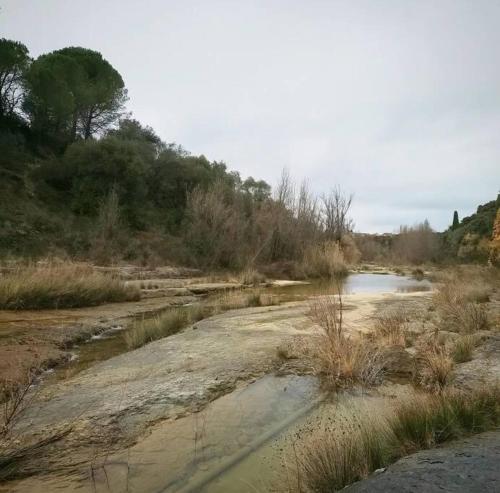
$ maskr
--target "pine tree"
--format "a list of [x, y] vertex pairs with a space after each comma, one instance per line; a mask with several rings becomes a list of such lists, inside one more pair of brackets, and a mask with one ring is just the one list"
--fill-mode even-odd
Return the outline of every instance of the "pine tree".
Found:
[[459, 220], [458, 213], [455, 209], [453, 216], [453, 221], [451, 229], [454, 230], [459, 227]]

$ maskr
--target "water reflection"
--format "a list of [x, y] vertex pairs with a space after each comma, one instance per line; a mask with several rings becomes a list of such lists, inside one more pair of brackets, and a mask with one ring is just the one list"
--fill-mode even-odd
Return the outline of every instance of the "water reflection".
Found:
[[431, 283], [427, 280], [417, 280], [412, 278], [389, 274], [384, 275], [360, 273], [361, 274], [352, 274], [344, 278], [333, 281], [314, 281], [308, 284], [304, 284], [275, 288], [271, 288], [273, 293], [279, 294], [282, 301], [289, 301], [306, 298], [311, 296], [325, 294], [336, 294], [340, 291], [344, 294], [363, 294], [416, 292], [429, 291], [431, 288]]
[[343, 291], [350, 294], [369, 293], [396, 292], [410, 292], [429, 291], [431, 288], [431, 283], [425, 279], [421, 280], [389, 274], [385, 275], [365, 274], [354, 274], [347, 277], [343, 286]]
[[[262, 291], [278, 296], [281, 302], [296, 301], [306, 299], [314, 295], [335, 294], [340, 290], [345, 294], [372, 294], [379, 293], [427, 291], [431, 289], [431, 283], [426, 280], [418, 280], [411, 278], [389, 274], [385, 275], [360, 273], [361, 274], [352, 274], [343, 279], [332, 281], [316, 281], [309, 283], [279, 287], [265, 287]], [[97, 363], [126, 352], [130, 350], [125, 339], [126, 332], [135, 328], [124, 328], [120, 326], [111, 329], [102, 334], [75, 348], [73, 359], [53, 373], [50, 378], [61, 379], [68, 378]], [[219, 295], [215, 295], [201, 302], [209, 303]], [[183, 307], [177, 307], [173, 309], [183, 309]]]

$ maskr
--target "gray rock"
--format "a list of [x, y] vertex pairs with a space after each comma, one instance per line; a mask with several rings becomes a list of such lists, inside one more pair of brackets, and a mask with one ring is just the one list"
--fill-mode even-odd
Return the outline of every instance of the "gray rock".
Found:
[[344, 490], [350, 493], [435, 493], [451, 492], [470, 493], [500, 493], [500, 431], [493, 431], [462, 440], [453, 442], [445, 447], [422, 451], [402, 459], [387, 468], [385, 472], [371, 476], [367, 479], [352, 485]]

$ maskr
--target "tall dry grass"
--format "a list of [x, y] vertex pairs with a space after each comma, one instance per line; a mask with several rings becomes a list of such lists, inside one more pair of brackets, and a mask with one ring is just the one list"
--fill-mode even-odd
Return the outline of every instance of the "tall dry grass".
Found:
[[317, 434], [312, 434], [306, 443], [302, 445], [296, 459], [297, 465], [298, 490], [302, 492], [327, 493], [340, 490], [349, 484], [362, 479], [375, 470], [388, 465], [403, 456], [421, 449], [429, 448], [450, 440], [496, 428], [500, 423], [500, 387], [491, 387], [477, 390], [467, 393], [454, 390], [432, 395], [420, 394], [398, 401], [395, 407], [384, 412], [379, 409], [354, 410], [352, 416], [343, 420], [339, 425]]
[[125, 340], [129, 348], [134, 349], [138, 348], [148, 343], [176, 333], [186, 326], [187, 326], [190, 320], [188, 310], [176, 308], [150, 319], [144, 319], [135, 323], [125, 334]]
[[396, 407], [395, 417], [392, 427], [400, 445], [402, 454], [410, 453], [423, 448], [428, 448], [452, 439], [456, 439], [469, 434], [482, 432], [500, 425], [500, 390], [498, 386], [482, 388], [468, 393], [454, 389], [449, 390], [441, 394], [427, 395], [420, 394], [409, 400], [401, 403]]
[[441, 393], [451, 382], [454, 375], [454, 361], [447, 347], [432, 343], [419, 352], [420, 371], [418, 377], [419, 383], [428, 388]]
[[97, 305], [108, 302], [121, 302], [141, 299], [139, 290], [108, 274], [96, 271], [88, 265], [73, 263], [48, 263], [40, 265], [31, 265], [18, 267], [0, 277], [0, 309], [7, 309], [11, 310], [28, 309], [69, 308]]
[[248, 291], [229, 291], [222, 294], [211, 303], [215, 313], [221, 313], [229, 310], [240, 309], [251, 307], [270, 306], [279, 304], [279, 299], [278, 297], [268, 293], [263, 293], [258, 290], [252, 290]]
[[252, 267], [248, 267], [242, 271], [239, 277], [239, 282], [246, 286], [258, 286], [266, 281], [266, 277], [258, 271]]
[[440, 306], [439, 311], [441, 318], [441, 327], [446, 330], [467, 334], [472, 334], [481, 330], [487, 330], [490, 324], [486, 309], [483, 305], [473, 302], [466, 302], [462, 304], [458, 303], [454, 304], [449, 304]]
[[321, 331], [312, 351], [315, 362], [315, 369], [329, 388], [334, 389], [350, 386], [355, 384], [372, 385], [379, 383], [382, 379], [385, 360], [383, 353], [374, 345], [358, 337], [348, 337], [345, 333], [343, 323], [343, 304], [341, 295], [323, 296], [314, 299], [310, 302], [308, 315], [312, 322], [320, 327]]
[[433, 300], [435, 306], [440, 317], [440, 328], [458, 333], [471, 334], [480, 330], [485, 330], [489, 328], [489, 321], [487, 312], [483, 303], [489, 300], [491, 292], [491, 288], [487, 283], [481, 284], [478, 280], [461, 278], [456, 275], [450, 274], [446, 276], [434, 295]]
[[349, 272], [340, 245], [336, 242], [323, 242], [325, 243], [315, 244], [310, 246], [305, 250], [302, 263], [302, 269], [306, 277], [319, 278], [331, 278], [345, 275]]
[[385, 311], [379, 314], [375, 318], [375, 324], [374, 328], [375, 332], [375, 337], [382, 343], [392, 346], [406, 346], [410, 343], [408, 316], [404, 307], [402, 306], [398, 306]]
[[345, 418], [334, 428], [326, 431], [321, 434], [314, 434], [301, 450], [298, 460], [299, 491], [303, 492], [328, 493], [341, 490], [345, 486], [365, 477], [371, 472], [388, 464], [394, 460], [396, 440], [387, 417], [377, 412], [369, 416], [366, 410], [358, 411], [357, 413]]
[[455, 363], [461, 363], [466, 362], [472, 360], [473, 352], [479, 341], [477, 337], [473, 334], [467, 334], [462, 336], [455, 341], [451, 350], [451, 355]]
[[441, 274], [441, 283], [434, 297], [434, 303], [440, 316], [440, 326], [444, 329], [465, 334], [472, 334], [480, 330], [489, 329], [489, 319], [484, 303], [489, 301], [495, 280], [489, 269], [476, 268], [462, 268], [454, 271]]

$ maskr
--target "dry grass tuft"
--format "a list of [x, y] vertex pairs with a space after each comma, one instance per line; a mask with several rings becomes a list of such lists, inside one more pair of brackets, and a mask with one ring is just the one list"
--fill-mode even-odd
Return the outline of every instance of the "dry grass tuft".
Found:
[[375, 337], [383, 343], [393, 346], [401, 346], [405, 347], [409, 344], [410, 340], [408, 332], [408, 318], [405, 308], [400, 306], [386, 311], [380, 314], [375, 317]]
[[489, 271], [470, 269], [457, 270], [457, 271], [437, 273], [437, 280], [440, 284], [435, 296], [435, 301], [439, 303], [452, 303], [469, 302], [484, 303], [489, 301], [493, 290], [493, 285], [495, 281], [493, 274]]
[[478, 345], [478, 339], [475, 335], [471, 334], [467, 334], [462, 336], [454, 342], [451, 352], [452, 357], [455, 363], [461, 363], [471, 361], [474, 348]]
[[87, 265], [72, 263], [49, 263], [45, 265], [34, 265], [23, 267], [19, 267], [0, 277], [0, 309], [8, 309], [12, 310], [29, 309], [68, 308], [98, 305], [107, 302], [120, 302], [140, 299], [140, 293], [137, 288], [128, 286], [122, 281], [110, 275], [99, 272]]
[[200, 303], [201, 304], [196, 304], [190, 305], [187, 309], [188, 313], [187, 316], [189, 323], [194, 323], [199, 321], [212, 315], [214, 310], [210, 307]]
[[472, 334], [481, 330], [487, 330], [490, 324], [486, 310], [484, 306], [476, 302], [466, 302], [458, 303], [444, 304], [439, 307], [439, 311], [441, 319], [440, 325], [443, 329], [464, 334]]
[[374, 346], [359, 338], [348, 337], [344, 334], [342, 312], [342, 296], [323, 296], [311, 300], [309, 314], [310, 319], [322, 329], [313, 353], [317, 362], [316, 372], [321, 375], [329, 388], [335, 389], [352, 385], [358, 383], [365, 385], [373, 385], [379, 383], [382, 378], [385, 359], [382, 352]]
[[210, 316], [230, 310], [251, 307], [276, 305], [280, 302], [277, 297], [257, 291], [246, 292], [240, 291], [238, 292], [227, 292], [223, 294], [212, 304], [197, 304], [181, 308], [175, 308], [151, 319], [144, 319], [135, 323], [125, 335], [125, 339], [128, 347], [135, 349], [140, 347], [148, 343], [174, 334], [186, 327]]
[[446, 347], [435, 344], [431, 344], [419, 353], [420, 368], [419, 383], [429, 388], [440, 392], [452, 381], [454, 373], [454, 362]]
[[467, 334], [471, 334], [480, 330], [486, 330], [490, 326], [486, 309], [482, 303], [489, 300], [491, 288], [488, 284], [482, 284], [476, 280], [467, 281], [460, 278], [455, 275], [448, 275], [434, 296], [434, 303], [440, 316], [440, 325], [443, 329], [455, 332]]
[[306, 249], [302, 264], [302, 269], [306, 277], [317, 278], [329, 278], [346, 275], [348, 270], [341, 248], [338, 243], [332, 242], [325, 242], [325, 243], [313, 245]]
[[386, 417], [375, 414], [371, 417], [366, 412], [352, 416], [350, 420], [344, 420], [341, 429], [327, 431], [322, 435], [313, 437], [301, 452], [299, 467], [299, 478], [303, 478], [304, 483], [300, 489], [310, 492], [327, 493], [340, 490], [347, 485], [366, 477], [370, 472], [385, 466], [393, 460], [395, 445], [395, 436]]
[[187, 310], [177, 308], [166, 312], [151, 319], [144, 319], [136, 323], [125, 335], [126, 344], [130, 348], [138, 348], [148, 343], [176, 333], [189, 324], [189, 314]]
[[247, 268], [240, 274], [239, 279], [240, 283], [246, 286], [258, 286], [266, 281], [266, 277], [255, 269], [253, 268]]
[[279, 298], [276, 296], [258, 291], [251, 291], [247, 292], [241, 291], [225, 292], [215, 301], [214, 306], [215, 312], [219, 313], [235, 309], [240, 309], [249, 307], [270, 306], [279, 304]]
[[284, 361], [288, 360], [297, 359], [299, 358], [299, 352], [297, 346], [291, 342], [287, 342], [279, 345], [276, 349], [276, 354], [279, 359]]
[[344, 419], [341, 426], [336, 426], [317, 435], [312, 435], [308, 443], [302, 446], [297, 457], [297, 481], [300, 491], [323, 493], [340, 490], [347, 485], [363, 478], [375, 470], [388, 465], [403, 456], [450, 440], [496, 428], [500, 423], [500, 391], [498, 386], [466, 393], [453, 390], [433, 395], [419, 394], [399, 402], [393, 410], [385, 413], [368, 409], [362, 412], [358, 411], [349, 419]]
[[403, 402], [397, 407], [393, 429], [400, 445], [402, 454], [407, 454], [423, 448], [428, 448], [446, 441], [470, 434], [482, 432], [495, 427], [500, 423], [500, 387], [480, 389], [469, 393], [460, 392], [455, 388], [437, 395], [418, 395], [412, 399]]

